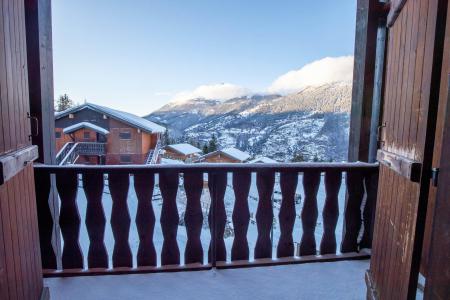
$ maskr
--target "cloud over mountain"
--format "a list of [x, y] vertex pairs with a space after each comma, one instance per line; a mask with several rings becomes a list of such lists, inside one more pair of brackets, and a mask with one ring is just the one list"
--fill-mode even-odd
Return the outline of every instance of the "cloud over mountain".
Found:
[[245, 96], [250, 94], [250, 90], [246, 88], [236, 85], [228, 83], [222, 83], [220, 84], [201, 85], [190, 91], [184, 91], [176, 94], [171, 100], [171, 102], [176, 103], [182, 103], [188, 100], [192, 99], [201, 98], [205, 99], [226, 100], [233, 98]]
[[268, 87], [267, 91], [270, 93], [281, 93], [283, 94], [297, 92], [308, 86], [318, 86], [323, 84], [341, 81], [351, 81], [353, 74], [353, 56], [343, 56], [341, 57], [327, 57], [310, 63], [297, 70], [290, 71], [279, 77]]

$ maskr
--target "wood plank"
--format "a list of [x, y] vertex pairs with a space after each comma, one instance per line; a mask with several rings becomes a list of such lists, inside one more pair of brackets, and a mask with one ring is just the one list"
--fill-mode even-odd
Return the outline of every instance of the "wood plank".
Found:
[[361, 217], [361, 206], [364, 195], [363, 174], [360, 172], [354, 171], [356, 172], [348, 172], [346, 175], [347, 194], [344, 215], [344, 225], [343, 236], [341, 246], [341, 253], [354, 252], [359, 251], [358, 237], [362, 222]]
[[200, 236], [203, 223], [203, 215], [200, 201], [203, 189], [203, 173], [198, 172], [194, 173], [184, 173], [184, 186], [187, 200], [184, 218], [186, 226], [187, 239], [185, 253], [185, 264], [196, 263], [203, 263], [203, 250]]
[[104, 177], [102, 173], [87, 173], [82, 175], [83, 189], [84, 190], [87, 202], [85, 222], [90, 243], [89, 242], [88, 257], [88, 268], [108, 268], [108, 256], [104, 242], [104, 238], [106, 219], [102, 203], [102, 197], [104, 186]]
[[280, 174], [280, 185], [282, 196], [282, 200], [280, 209], [279, 214], [280, 236], [279, 242], [277, 248], [277, 258], [294, 256], [294, 251], [293, 232], [296, 215], [295, 204], [295, 195], [298, 182], [298, 173], [292, 172], [284, 172]]
[[211, 235], [211, 241], [208, 252], [208, 260], [214, 267], [218, 261], [226, 261], [226, 248], [224, 238], [225, 227], [227, 218], [225, 209], [224, 200], [227, 182], [227, 172], [213, 172], [208, 174], [208, 186], [211, 198], [211, 204], [208, 218]]
[[383, 164], [398, 174], [413, 182], [419, 182], [421, 174], [422, 168], [422, 164], [419, 162], [408, 158], [401, 155], [379, 149], [377, 153], [377, 160], [382, 164]]
[[271, 231], [274, 217], [273, 210], [272, 198], [275, 181], [275, 172], [258, 172], [256, 184], [259, 196], [256, 214], [256, 220], [258, 233], [255, 248], [254, 257], [255, 259], [266, 258], [272, 258], [272, 250]]
[[160, 220], [164, 239], [161, 255], [161, 263], [163, 266], [170, 265], [180, 265], [180, 253], [176, 238], [177, 234], [179, 220], [179, 216], [176, 203], [177, 191], [178, 191], [179, 175], [177, 172], [169, 171], [159, 172], [159, 185], [163, 201]]
[[108, 174], [108, 184], [112, 200], [112, 204], [111, 218], [110, 220], [114, 238], [114, 246], [112, 258], [113, 267], [132, 267], [132, 255], [129, 243], [129, 233], [131, 221], [127, 203], [129, 184], [129, 177], [128, 173], [124, 173], [120, 174]]
[[250, 220], [250, 214], [248, 202], [248, 198], [251, 184], [251, 172], [240, 171], [242, 172], [233, 172], [233, 189], [235, 197], [235, 202], [232, 217], [234, 232], [234, 238], [231, 251], [231, 260], [249, 260], [249, 247], [247, 237], [247, 233]]
[[[159, 267], [122, 268], [91, 270], [44, 270], [43, 276], [46, 278], [59, 277], [84, 276], [115, 275], [124, 274], [137, 274], [152, 273], [171, 272], [198, 271], [211, 270], [211, 265], [204, 265], [196, 263], [180, 266], [176, 265]], [[370, 253], [368, 252], [362, 251], [358, 253], [349, 253], [337, 255], [310, 256], [298, 257], [291, 257], [276, 259], [258, 259], [251, 262], [246, 261], [220, 262], [217, 263], [217, 269], [244, 268], [283, 265], [322, 262], [330, 262], [350, 260], [365, 260], [370, 258]]]
[[[450, 93], [448, 93], [443, 128], [443, 132], [441, 146], [441, 156], [439, 180], [435, 205], [433, 225], [429, 256], [429, 265], [428, 274], [425, 286], [425, 299], [448, 299], [450, 296], [450, 257], [448, 249], [450, 249], [450, 238], [449, 234], [450, 220], [448, 217], [450, 214], [450, 201], [447, 200], [450, 193], [450, 163], [446, 158], [450, 157]], [[450, 23], [449, 19], [447, 19], [447, 24]]]
[[301, 217], [303, 233], [300, 243], [300, 256], [312, 255], [316, 255], [317, 253], [315, 237], [315, 230], [317, 222], [318, 214], [317, 199], [317, 195], [320, 183], [321, 176], [320, 172], [305, 172], [303, 175], [303, 183], [304, 195], [305, 195], [303, 207], [301, 213]]
[[37, 159], [38, 155], [38, 151], [37, 146], [31, 146], [26, 148], [15, 151], [9, 153], [4, 155], [0, 155], [0, 185], [4, 183], [13, 177], [20, 172], [26, 167], [28, 163], [32, 162]]
[[136, 223], [140, 241], [137, 256], [137, 267], [146, 266], [156, 266], [157, 261], [156, 250], [153, 241], [154, 228], [156, 219], [152, 205], [152, 199], [154, 188], [154, 176], [153, 172], [148, 174], [134, 174], [134, 186], [138, 200], [138, 204], [136, 216]]
[[339, 214], [338, 198], [339, 192], [341, 186], [342, 178], [342, 172], [325, 172], [325, 189], [326, 195], [325, 202], [322, 214], [323, 218], [323, 227], [324, 227], [322, 239], [320, 245], [320, 254], [335, 254], [337, 245], [336, 244], [336, 237], [335, 232]]
[[[59, 220], [59, 223], [64, 241], [64, 244], [62, 254], [62, 264], [63, 268], [71, 269], [75, 269], [77, 268], [82, 269], [84, 264], [83, 261], [83, 256], [79, 242], [80, 221], [80, 217], [77, 204], [78, 178], [78, 173], [69, 172], [65, 174], [56, 176], [56, 183], [61, 202], [61, 208]], [[114, 201], [113, 191], [111, 195]]]

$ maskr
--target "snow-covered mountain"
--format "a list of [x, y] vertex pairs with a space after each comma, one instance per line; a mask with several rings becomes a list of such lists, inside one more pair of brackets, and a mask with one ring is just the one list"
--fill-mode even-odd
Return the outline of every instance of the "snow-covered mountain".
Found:
[[305, 160], [312, 160], [316, 158], [322, 161], [332, 160], [337, 161], [345, 160], [347, 156], [350, 107], [352, 86], [350, 82], [338, 82], [312, 87], [308, 87], [297, 93], [286, 95], [254, 95], [222, 101], [210, 99], [194, 99], [182, 102], [170, 103], [145, 118], [167, 126], [172, 137], [187, 141], [205, 143], [215, 134], [221, 147], [235, 147], [248, 152], [253, 156], [262, 155], [281, 161], [290, 161], [294, 156], [302, 155]]

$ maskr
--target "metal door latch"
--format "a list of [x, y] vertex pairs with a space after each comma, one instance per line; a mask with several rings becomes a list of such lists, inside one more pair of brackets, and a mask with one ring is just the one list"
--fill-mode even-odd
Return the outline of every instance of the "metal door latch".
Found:
[[438, 183], [439, 172], [439, 168], [432, 168], [431, 173], [431, 177], [432, 185], [435, 187], [437, 187]]

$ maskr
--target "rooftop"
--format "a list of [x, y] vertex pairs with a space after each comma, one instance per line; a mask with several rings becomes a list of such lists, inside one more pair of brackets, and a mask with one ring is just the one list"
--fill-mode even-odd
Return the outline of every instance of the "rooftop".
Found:
[[45, 285], [49, 287], [52, 298], [57, 299], [125, 299], [182, 299], [186, 300], [211, 299], [221, 300], [236, 299], [317, 299], [365, 299], [366, 291], [364, 280], [364, 273], [369, 267], [369, 260], [335, 262], [235, 269], [221, 269], [192, 272], [180, 272], [147, 274], [91, 276], [62, 278], [45, 278]]
[[279, 163], [275, 160], [264, 156], [260, 157], [254, 159], [248, 162], [251, 163]]
[[171, 149], [184, 155], [188, 155], [202, 152], [202, 150], [187, 143], [182, 143], [178, 144], [174, 144], [166, 146], [166, 147]]
[[112, 118], [116, 119], [150, 133], [161, 133], [165, 132], [166, 128], [157, 124], [146, 119], [127, 112], [117, 110], [107, 107], [91, 103], [84, 103], [84, 104], [65, 110], [61, 112], [55, 113], [55, 119], [59, 119], [72, 113], [75, 113], [84, 109], [90, 109], [106, 115]]
[[249, 159], [250, 155], [247, 153], [240, 150], [239, 149], [230, 147], [231, 148], [227, 148], [215, 151], [207, 154], [198, 159], [201, 161], [207, 158], [217, 154], [222, 154], [229, 157], [240, 161], [243, 162]]
[[63, 129], [63, 132], [67, 134], [78, 130], [82, 128], [88, 128], [99, 133], [104, 134], [104, 135], [109, 134], [109, 131], [101, 127], [96, 125], [89, 122], [81, 122], [67, 127]]

